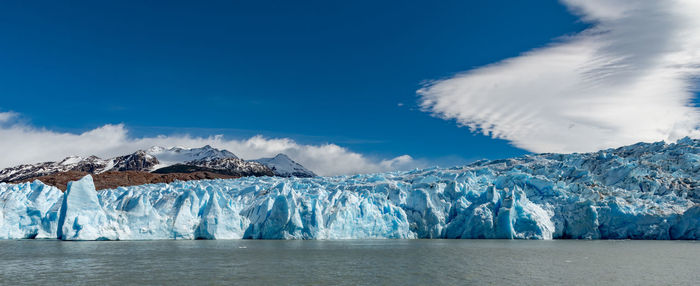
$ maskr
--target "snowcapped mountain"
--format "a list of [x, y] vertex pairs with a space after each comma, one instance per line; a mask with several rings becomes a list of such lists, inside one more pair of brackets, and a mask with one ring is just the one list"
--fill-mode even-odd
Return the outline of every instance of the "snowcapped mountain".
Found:
[[145, 151], [148, 154], [157, 158], [163, 167], [178, 164], [194, 161], [204, 161], [225, 158], [238, 158], [236, 155], [226, 150], [221, 150], [208, 145], [198, 148], [187, 148], [179, 147], [167, 148], [156, 146], [152, 147]]
[[8, 182], [15, 181], [69, 171], [78, 171], [96, 174], [102, 173], [108, 171], [149, 171], [159, 164], [158, 159], [141, 150], [131, 154], [108, 159], [104, 159], [94, 156], [85, 157], [75, 156], [71, 156], [57, 162], [48, 162], [33, 164], [25, 164], [0, 170], [0, 182]]
[[302, 165], [294, 161], [285, 154], [279, 154], [272, 158], [262, 158], [251, 161], [254, 161], [260, 163], [268, 167], [273, 171], [276, 176], [289, 177], [315, 177], [316, 174], [302, 166]]
[[179, 147], [167, 148], [155, 146], [145, 150], [140, 150], [128, 155], [105, 159], [94, 156], [87, 157], [71, 156], [57, 162], [48, 162], [33, 164], [25, 164], [0, 170], [0, 182], [13, 182], [70, 171], [78, 171], [93, 174], [99, 174], [109, 171], [136, 171], [162, 173], [188, 173], [200, 171], [204, 171], [233, 176], [280, 176], [313, 177], [315, 174], [292, 160], [284, 154], [280, 154], [273, 158], [266, 158], [247, 161], [239, 158], [232, 152], [207, 145], [199, 148], [187, 148]]
[[210, 144], [200, 148], [191, 148], [175, 147], [167, 149], [162, 147], [152, 147], [145, 152], [158, 158], [161, 164], [155, 167], [154, 173], [168, 173], [202, 171], [216, 172], [228, 175], [243, 176], [274, 176], [274, 173], [267, 167], [259, 163], [241, 159], [231, 152], [211, 147]]
[[315, 177], [314, 173], [283, 154], [279, 154], [272, 158], [265, 158], [247, 161], [239, 158], [232, 152], [207, 145], [199, 148], [189, 148], [177, 147], [167, 148], [156, 146], [130, 154], [107, 159], [102, 159], [95, 156], [84, 157], [72, 156], [57, 162], [46, 162], [34, 164], [25, 164], [0, 170], [0, 182], [13, 182], [70, 171], [77, 171], [98, 174], [110, 171], [136, 171], [160, 173], [188, 173], [200, 171], [204, 171], [233, 176], [254, 176]]

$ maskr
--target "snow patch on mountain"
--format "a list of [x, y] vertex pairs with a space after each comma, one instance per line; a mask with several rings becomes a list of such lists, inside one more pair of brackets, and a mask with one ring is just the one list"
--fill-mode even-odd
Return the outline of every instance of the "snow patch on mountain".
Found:
[[263, 158], [254, 160], [252, 161], [258, 162], [268, 167], [273, 171], [276, 176], [289, 177], [314, 177], [317, 175], [315, 173], [307, 169], [300, 164], [294, 161], [285, 154], [279, 154], [274, 157], [270, 158]]
[[159, 159], [160, 164], [159, 167], [162, 167], [194, 161], [204, 161], [227, 158], [238, 158], [236, 155], [226, 150], [221, 150], [208, 145], [198, 148], [191, 148], [177, 147], [167, 148], [156, 146], [149, 148], [146, 153]]

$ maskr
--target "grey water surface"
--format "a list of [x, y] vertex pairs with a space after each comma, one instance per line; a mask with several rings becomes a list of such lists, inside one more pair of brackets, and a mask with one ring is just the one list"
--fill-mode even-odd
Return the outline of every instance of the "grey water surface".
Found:
[[228, 285], [495, 285], [700, 285], [700, 243], [695, 241], [585, 241], [567, 240], [545, 241], [473, 240], [360, 240], [338, 241], [258, 241], [254, 240], [174, 241], [124, 241], [68, 242], [49, 240], [21, 240], [17, 241], [0, 241], [0, 285], [37, 284], [131, 285], [135, 284], [202, 285], [220, 284]]

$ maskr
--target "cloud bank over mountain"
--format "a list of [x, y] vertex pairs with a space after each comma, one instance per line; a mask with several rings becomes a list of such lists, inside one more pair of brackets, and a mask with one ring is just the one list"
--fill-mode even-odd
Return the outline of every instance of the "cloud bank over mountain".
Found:
[[336, 175], [378, 172], [409, 169], [422, 164], [408, 155], [404, 155], [389, 159], [376, 159], [351, 151], [346, 148], [333, 144], [308, 145], [300, 144], [289, 138], [266, 138], [260, 135], [241, 140], [230, 140], [220, 135], [205, 137], [196, 137], [188, 135], [177, 135], [136, 138], [129, 137], [127, 128], [122, 124], [109, 124], [79, 134], [47, 130], [20, 123], [16, 119], [19, 114], [12, 112], [0, 112], [0, 149], [4, 153], [0, 158], [0, 169], [20, 164], [59, 160], [65, 157], [75, 155], [86, 156], [95, 155], [106, 158], [130, 153], [138, 149], [144, 149], [154, 146], [170, 147], [174, 146], [193, 147], [200, 147], [208, 144], [214, 147], [228, 150], [245, 159], [254, 159], [264, 157], [271, 157], [279, 153], [287, 154], [296, 161], [320, 175]]
[[418, 91], [421, 107], [435, 116], [456, 121], [472, 131], [511, 141], [516, 146], [534, 152], [581, 152], [626, 145], [642, 141], [674, 141], [685, 136], [699, 138], [700, 114], [692, 104], [700, 72], [700, 0], [562, 0], [563, 4], [584, 21], [591, 24], [590, 28], [578, 34], [561, 38], [549, 45], [497, 63], [458, 74], [450, 78], [431, 82]]

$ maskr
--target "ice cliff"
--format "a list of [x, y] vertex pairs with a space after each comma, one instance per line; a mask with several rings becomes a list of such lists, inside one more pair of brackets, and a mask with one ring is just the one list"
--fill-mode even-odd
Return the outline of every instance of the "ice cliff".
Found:
[[506, 160], [482, 161], [466, 166], [446, 169], [435, 168], [402, 172], [350, 176], [302, 178], [256, 177], [227, 180], [192, 181], [124, 187], [96, 192], [90, 176], [72, 183], [65, 193], [38, 181], [20, 184], [0, 184], [0, 239], [55, 238], [67, 240], [196, 239], [329, 239], [378, 238], [479, 238], [542, 239], [571, 238], [596, 239], [700, 239], [700, 141], [685, 138], [676, 143], [641, 144], [584, 154], [541, 154]]

